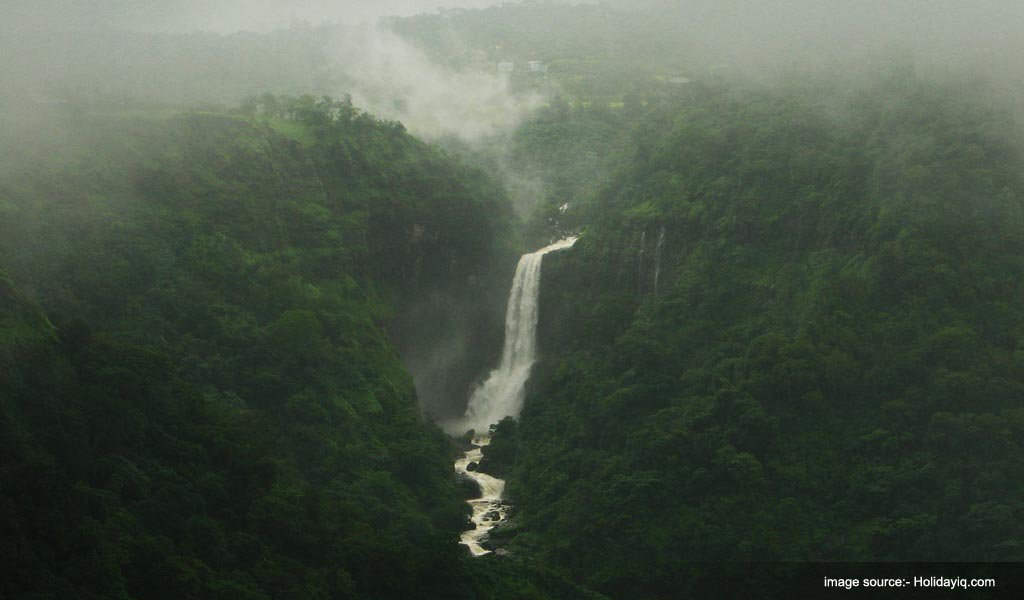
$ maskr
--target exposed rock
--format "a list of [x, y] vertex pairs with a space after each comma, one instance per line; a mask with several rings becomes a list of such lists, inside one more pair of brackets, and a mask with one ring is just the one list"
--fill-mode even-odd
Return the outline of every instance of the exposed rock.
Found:
[[480, 494], [480, 487], [475, 481], [463, 475], [459, 475], [457, 478], [458, 482], [458, 487], [461, 497], [467, 500], [476, 499]]

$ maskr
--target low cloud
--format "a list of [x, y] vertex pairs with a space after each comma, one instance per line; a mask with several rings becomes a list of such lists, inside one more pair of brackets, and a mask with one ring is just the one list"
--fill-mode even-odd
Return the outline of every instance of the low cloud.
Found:
[[366, 26], [346, 29], [332, 38], [326, 49], [329, 68], [335, 71], [337, 91], [350, 93], [357, 105], [379, 116], [402, 121], [413, 132], [430, 137], [453, 135], [469, 141], [509, 131], [542, 102], [541, 95], [534, 93], [510, 93], [508, 77], [489, 68], [459, 70], [434, 62], [423, 51], [382, 26]]

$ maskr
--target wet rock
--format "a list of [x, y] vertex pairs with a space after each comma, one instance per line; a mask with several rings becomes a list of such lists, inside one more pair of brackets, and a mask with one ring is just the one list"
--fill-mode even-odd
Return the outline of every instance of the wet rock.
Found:
[[496, 511], [490, 511], [484, 515], [484, 520], [491, 521], [501, 521], [501, 516], [500, 512]]
[[455, 447], [459, 448], [461, 452], [467, 452], [476, 447], [472, 443], [474, 435], [473, 431], [471, 430], [460, 436], [451, 438], [452, 443]]
[[458, 476], [458, 487], [461, 497], [466, 500], [471, 500], [480, 496], [480, 488], [478, 484], [470, 478], [463, 476]]
[[478, 463], [474, 462], [471, 462], [467, 464], [466, 469], [468, 471], [476, 471], [479, 467]]

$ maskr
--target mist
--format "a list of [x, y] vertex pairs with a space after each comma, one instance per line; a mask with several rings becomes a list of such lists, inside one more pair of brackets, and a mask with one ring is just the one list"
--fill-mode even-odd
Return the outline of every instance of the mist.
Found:
[[856, 70], [881, 53], [901, 53], [912, 56], [918, 64], [949, 69], [997, 69], [1019, 79], [1024, 49], [1024, 4], [1010, 0], [980, 0], [972, 3], [953, 0], [868, 0], [853, 2], [838, 0], [787, 0], [779, 3], [754, 0], [640, 0], [636, 2], [612, 1], [613, 6], [660, 16], [679, 37], [683, 48], [704, 62], [705, 67], [746, 69], [749, 75], [760, 69], [802, 69], [821, 67]]
[[302, 23], [317, 24], [322, 23], [371, 24], [385, 16], [401, 16], [433, 11], [442, 6], [446, 8], [477, 8], [500, 3], [493, 0], [451, 0], [440, 2], [427, 2], [411, 0], [217, 0], [212, 2], [200, 0], [175, 0], [164, 2], [153, 0], [105, 0], [98, 2], [86, 0], [9, 0], [5, 16], [8, 25], [54, 30], [107, 29], [125, 29], [137, 31], [175, 33], [199, 31], [226, 33], [241, 31], [265, 32]]
[[[27, 3], [15, 5], [4, 52], [12, 57], [0, 79], [8, 93], [0, 96], [19, 96], [51, 103], [86, 98], [169, 105], [214, 102], [233, 105], [248, 96], [265, 92], [341, 96], [351, 94], [357, 105], [381, 117], [401, 121], [414, 133], [427, 137], [453, 136], [469, 141], [510, 130], [543, 101], [538, 93], [510, 93], [508, 79], [489, 68], [458, 70], [431, 60], [423, 51], [377, 22], [381, 16], [405, 14], [418, 8], [412, 2], [295, 2], [288, 5], [266, 2], [253, 7], [241, 2], [182, 3], [173, 11], [165, 5], [110, 2], [95, 8], [79, 2], [67, 7], [49, 2], [29, 7]], [[249, 29], [269, 31], [262, 34], [235, 32]], [[485, 2], [467, 2], [455, 5], [477, 6]]]
[[[900, 55], [929, 70], [988, 73], [999, 87], [1014, 91], [1024, 86], [1024, 5], [1010, 0], [857, 2], [794, 0], [767, 2], [752, 0], [670, 0], [504, 4], [495, 0], [451, 0], [446, 2], [293, 0], [288, 2], [231, 0], [158, 2], [152, 1], [10, 0], [5, 7], [0, 48], [6, 58], [0, 72], [1, 97], [36, 95], [50, 100], [94, 96], [176, 105], [209, 102], [236, 104], [249, 95], [265, 92], [328, 95], [351, 94], [358, 104], [383, 117], [400, 120], [416, 134], [432, 137], [451, 135], [472, 140], [509, 131], [549, 98], [535, 89], [511, 91], [508, 79], [495, 71], [496, 62], [506, 59], [491, 36], [523, 40], [524, 47], [542, 60], [576, 59], [587, 42], [599, 50], [609, 64], [622, 63], [637, 71], [675, 71], [702, 78], [728, 72], [747, 78], [776, 78], [780, 73], [815, 70], [836, 78], [871, 69]], [[431, 27], [443, 37], [443, 52], [426, 52], [425, 40], [395, 33], [381, 18], [431, 14]], [[475, 53], [478, 59], [454, 65], [443, 57]], [[563, 79], [555, 78], [546, 88], [557, 90]], [[449, 9], [485, 9], [466, 13]]]
[[376, 25], [347, 29], [332, 36], [326, 48], [332, 71], [337, 73], [336, 91], [348, 91], [356, 104], [382, 117], [400, 121], [413, 132], [430, 137], [453, 135], [469, 142], [510, 130], [544, 101], [540, 94], [528, 92], [514, 94], [509, 91], [509, 78], [490, 70], [458, 70], [433, 62], [424, 52], [385, 27]]

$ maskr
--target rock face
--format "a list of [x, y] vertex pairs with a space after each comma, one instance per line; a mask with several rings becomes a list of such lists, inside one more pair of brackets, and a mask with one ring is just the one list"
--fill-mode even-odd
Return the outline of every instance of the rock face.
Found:
[[468, 471], [472, 472], [477, 470], [479, 466], [480, 465], [476, 462], [471, 462], [466, 465], [466, 471]]
[[460, 494], [460, 497], [467, 501], [480, 497], [480, 486], [475, 480], [463, 474], [457, 474], [457, 483]]

